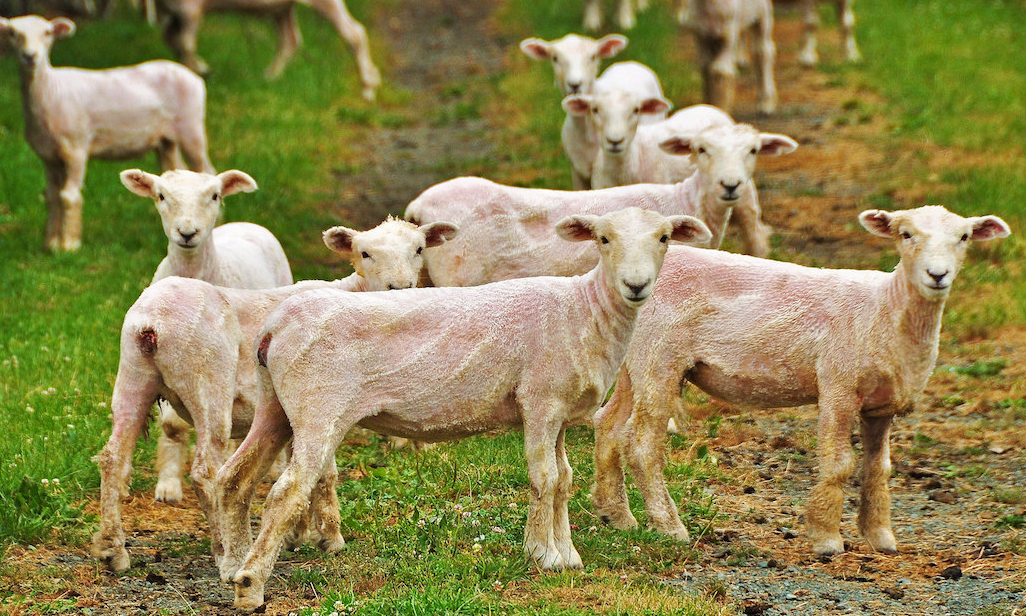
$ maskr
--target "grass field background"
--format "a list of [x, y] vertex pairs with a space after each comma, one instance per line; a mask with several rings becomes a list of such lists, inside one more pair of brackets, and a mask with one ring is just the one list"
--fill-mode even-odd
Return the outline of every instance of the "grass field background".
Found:
[[[118, 336], [123, 315], [149, 280], [167, 245], [151, 203], [127, 192], [116, 178], [121, 169], [136, 166], [157, 172], [154, 158], [124, 162], [91, 161], [85, 187], [83, 247], [79, 253], [54, 255], [41, 249], [45, 214], [42, 165], [23, 140], [17, 61], [9, 54], [0, 60], [0, 263], [0, 544], [87, 540], [96, 524], [81, 508], [98, 487], [98, 472], [90, 460], [110, 433], [109, 402], [118, 360]], [[715, 594], [691, 598], [651, 582], [651, 575], [682, 569], [688, 549], [646, 531], [617, 532], [595, 523], [586, 495], [591, 476], [590, 431], [576, 428], [569, 439], [577, 489], [570, 507], [577, 546], [587, 562], [587, 573], [531, 577], [519, 549], [526, 512], [526, 473], [519, 434], [471, 439], [424, 453], [385, 454], [379, 441], [345, 447], [338, 456], [342, 470], [364, 478], [339, 486], [348, 550], [329, 559], [313, 551], [290, 583], [318, 585], [326, 606], [363, 600], [362, 613], [412, 612], [487, 613], [497, 608], [497, 589], [512, 584], [524, 589], [518, 610], [547, 614], [590, 613], [559, 601], [560, 589], [575, 582], [612, 607], [608, 613], [701, 613], [730, 608], [715, 602]], [[828, 62], [820, 69], [873, 90], [884, 99], [890, 133], [880, 136], [888, 148], [937, 146], [965, 154], [975, 164], [943, 170], [946, 190], [930, 198], [964, 214], [998, 213], [1017, 235], [971, 258], [958, 283], [945, 326], [949, 337], [987, 334], [1004, 325], [1026, 325], [1026, 281], [1023, 273], [1026, 185], [1023, 43], [1026, 15], [1020, 2], [985, 0], [861, 0], [857, 7], [865, 63], [855, 69]], [[348, 271], [320, 245], [320, 230], [339, 222], [328, 213], [335, 191], [332, 169], [353, 160], [353, 140], [384, 113], [408, 123], [407, 106], [415, 95], [388, 82], [388, 42], [372, 35], [374, 55], [386, 69], [380, 109], [358, 101], [359, 87], [349, 53], [324, 21], [304, 9], [300, 15], [305, 45], [279, 81], [266, 82], [261, 75], [273, 52], [274, 36], [269, 25], [243, 17], [216, 16], [205, 22], [199, 49], [217, 73], [209, 82], [208, 125], [211, 158], [218, 169], [244, 169], [262, 185], [257, 193], [229, 198], [224, 221], [247, 220], [268, 226], [282, 240], [297, 279], [338, 277]], [[535, 186], [569, 186], [569, 177], [558, 143], [561, 118], [548, 66], [528, 62], [511, 49], [509, 71], [488, 81], [482, 110], [509, 112], [509, 120], [495, 122], [494, 139], [508, 155], [481, 174], [503, 181]], [[53, 51], [54, 65], [111, 66], [170, 56], [157, 35], [138, 20], [122, 15], [83, 26]], [[669, 98], [698, 102], [698, 74], [681, 46], [667, 6], [658, 4], [641, 17], [624, 58], [642, 60], [658, 70]], [[576, 0], [553, 0], [541, 11], [533, 0], [507, 0], [497, 27], [514, 41], [528, 34], [551, 38], [579, 29], [580, 5]], [[697, 458], [672, 470], [674, 497], [693, 503], [683, 514], [695, 534], [716, 523], [716, 512], [704, 484], [719, 476], [714, 464]], [[389, 6], [354, 0], [349, 9], [368, 24]], [[698, 451], [703, 432], [697, 428], [673, 444]], [[136, 466], [148, 472], [153, 440], [140, 443]], [[135, 489], [152, 482], [147, 472], [136, 472]]]

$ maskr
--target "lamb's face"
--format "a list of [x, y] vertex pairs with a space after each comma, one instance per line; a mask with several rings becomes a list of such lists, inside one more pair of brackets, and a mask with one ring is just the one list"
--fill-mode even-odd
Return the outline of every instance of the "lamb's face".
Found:
[[65, 18], [57, 18], [51, 21], [35, 15], [29, 15], [8, 20], [0, 17], [0, 41], [4, 42], [4, 46], [14, 50], [22, 64], [31, 68], [38, 64], [40, 60], [48, 58], [54, 40], [69, 36], [73, 33], [75, 28], [74, 23]]
[[325, 244], [331, 249], [348, 257], [357, 273], [367, 280], [368, 290], [379, 291], [416, 287], [423, 264], [423, 250], [436, 246], [455, 236], [456, 227], [450, 223], [439, 222], [419, 227], [404, 220], [390, 218], [371, 230], [362, 232], [342, 227], [334, 227], [325, 231], [323, 235]]
[[635, 138], [642, 113], [662, 113], [670, 108], [669, 102], [660, 98], [650, 98], [644, 99], [635, 94], [620, 90], [611, 90], [597, 94], [573, 96], [564, 99], [563, 105], [567, 112], [575, 115], [588, 117], [593, 127], [599, 145], [608, 155], [616, 157], [624, 155]]
[[233, 170], [214, 175], [183, 170], [172, 170], [158, 176], [136, 169], [124, 170], [120, 175], [122, 182], [129, 190], [138, 195], [152, 198], [160, 216], [164, 230], [170, 242], [187, 251], [195, 249], [207, 241], [217, 221], [223, 198], [237, 192], [254, 192], [257, 188], [256, 182], [248, 175], [240, 171]]
[[926, 299], [945, 300], [961, 267], [971, 240], [981, 241], [1009, 235], [1009, 228], [999, 217], [991, 216], [965, 218], [951, 212], [939, 204], [908, 210], [889, 212], [878, 210], [865, 211], [860, 216], [860, 221], [867, 229], [875, 234], [895, 240], [905, 274], [916, 290]]
[[550, 42], [533, 38], [524, 40], [520, 45], [523, 52], [535, 59], [550, 61], [553, 67], [555, 83], [564, 96], [592, 92], [601, 59], [613, 56], [626, 46], [626, 39], [618, 35], [610, 35], [598, 40], [573, 34], [569, 34], [561, 38]]
[[692, 216], [677, 216], [665, 217], [656, 212], [637, 208], [628, 208], [601, 216], [579, 215], [564, 218], [557, 226], [557, 232], [565, 239], [572, 241], [596, 241], [607, 280], [629, 306], [639, 307], [650, 297], [670, 239], [687, 242], [707, 242], [712, 236], [705, 224]]
[[760, 132], [750, 125], [736, 124], [710, 127], [693, 136], [676, 136], [661, 143], [660, 147], [667, 152], [680, 155], [690, 154], [697, 168], [701, 171], [704, 190], [715, 197], [722, 204], [729, 206], [737, 202], [751, 183], [758, 155], [777, 155], [792, 152], [798, 144], [786, 136]]

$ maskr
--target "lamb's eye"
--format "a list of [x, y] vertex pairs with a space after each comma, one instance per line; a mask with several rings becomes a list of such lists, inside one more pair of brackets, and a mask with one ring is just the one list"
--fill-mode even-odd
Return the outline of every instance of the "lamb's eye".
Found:
[[699, 147], [698, 150], [698, 154], [704, 154], [706, 153], [706, 149], [703, 147]]
[[596, 106], [595, 106], [593, 107], [592, 108], [592, 113], [597, 114], [599, 110], [600, 109]]
[[165, 199], [165, 195], [164, 197], [163, 193], [158, 193], [158, 197], [160, 201], [164, 201]]
[[416, 251], [417, 256], [418, 255], [422, 254], [423, 248], [424, 247], [418, 247]]
[[212, 196], [212, 200], [215, 201], [217, 201], [219, 197], [220, 196], [216, 193], [215, 192]]
[[603, 235], [600, 239], [602, 244], [608, 244], [609, 242], [608, 238], [604, 236]]
[[968, 240], [969, 236], [968, 234], [963, 234], [960, 241], [964, 242]]
[[634, 107], [633, 113], [636, 115], [640, 113], [640, 108], [636, 107], [635, 109]]
[[362, 258], [367, 259], [371, 258], [370, 257], [369, 253], [365, 251], [364, 250], [361, 254]]
[[664, 235], [660, 238], [660, 242], [663, 243], [665, 243], [669, 240], [668, 235]]
[[912, 238], [910, 237], [912, 237], [910, 233], [906, 232], [902, 232], [901, 234], [902, 238], [907, 240]]
[[750, 154], [755, 155], [757, 155], [758, 151], [758, 149], [756, 148], [752, 148], [750, 152]]

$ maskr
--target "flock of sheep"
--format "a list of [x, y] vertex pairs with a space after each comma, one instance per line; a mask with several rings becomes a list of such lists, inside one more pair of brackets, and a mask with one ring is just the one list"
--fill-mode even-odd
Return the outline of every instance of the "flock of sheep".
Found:
[[[337, 281], [294, 282], [284, 251], [268, 229], [249, 223], [216, 224], [224, 197], [258, 188], [250, 175], [234, 170], [215, 174], [206, 153], [203, 80], [186, 67], [165, 60], [100, 71], [50, 67], [50, 45], [75, 31], [71, 21], [30, 16], [0, 21], [0, 37], [20, 55], [27, 139], [46, 167], [47, 247], [71, 251], [81, 244], [81, 185], [89, 156], [125, 157], [156, 149], [164, 172], [160, 177], [134, 168], [120, 174], [126, 189], [154, 201], [168, 239], [168, 254], [123, 321], [110, 439], [96, 458], [101, 474], [101, 520], [92, 552], [116, 572], [130, 567], [121, 515], [135, 446], [155, 402], [160, 405], [157, 500], [179, 501], [191, 426], [197, 435], [190, 476], [211, 530], [212, 549], [223, 580], [234, 584], [236, 607], [251, 609], [263, 604], [265, 585], [281, 547], [311, 541], [329, 553], [341, 548], [334, 451], [353, 425], [424, 442], [447, 440], [505, 427], [523, 428], [531, 492], [523, 550], [545, 570], [582, 567], [566, 509], [573, 477], [563, 441], [566, 426], [593, 421], [596, 441], [593, 504], [602, 519], [622, 529], [636, 526], [623, 485], [626, 465], [643, 494], [650, 526], [684, 541], [689, 537], [663, 479], [665, 430], [682, 411], [681, 390], [689, 383], [733, 405], [763, 408], [819, 403], [818, 480], [807, 505], [806, 524], [816, 554], [841, 553], [842, 487], [855, 468], [849, 436], [858, 419], [864, 452], [858, 527], [874, 551], [897, 551], [890, 521], [888, 433], [893, 415], [909, 412], [935, 366], [943, 306], [971, 242], [1008, 236], [1008, 226], [996, 216], [961, 217], [937, 205], [902, 211], [865, 210], [858, 219], [869, 232], [893, 240], [901, 259], [893, 272], [816, 269], [765, 259], [770, 250], [753, 178], [757, 156], [787, 154], [798, 146], [791, 138], [739, 124], [717, 106], [699, 105], [670, 114], [657, 74], [638, 62], [618, 62], [599, 74], [599, 63], [627, 45], [622, 35], [524, 40], [523, 53], [552, 64], [567, 116], [561, 134], [573, 174], [574, 191], [517, 188], [466, 176], [428, 188], [407, 207], [404, 220], [390, 218], [367, 232], [337, 226], [324, 232], [325, 245], [351, 260], [355, 273]], [[762, 80], [760, 109], [774, 109], [770, 1], [693, 0], [681, 9], [699, 36], [709, 99], [728, 109], [743, 29], [756, 28]], [[367, 97], [380, 81], [366, 51], [366, 36], [338, 0], [314, 0], [355, 48]], [[195, 36], [203, 4], [182, 0], [167, 35], [173, 47], [196, 71]], [[289, 459], [266, 499], [259, 536], [251, 537], [249, 511], [255, 488], [283, 450]], [[283, 39], [271, 73], [279, 72], [298, 44], [291, 0], [274, 11]], [[717, 251], [730, 219], [741, 226], [747, 256]], [[840, 1], [849, 59], [857, 58], [848, 3]], [[814, 17], [801, 59], [815, 62]], [[621, 0], [620, 24], [630, 26], [630, 1]], [[598, 27], [594, 4], [588, 1], [587, 26]], [[244, 439], [232, 455], [231, 439]]]

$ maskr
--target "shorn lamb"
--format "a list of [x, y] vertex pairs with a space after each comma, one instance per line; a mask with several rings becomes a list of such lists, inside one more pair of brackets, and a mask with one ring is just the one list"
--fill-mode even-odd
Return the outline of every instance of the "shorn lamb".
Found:
[[[616, 19], [619, 26], [624, 29], [632, 29], [636, 24], [635, 3], [638, 10], [646, 10], [650, 0], [616, 0]], [[583, 27], [589, 31], [597, 31], [602, 27], [603, 19], [602, 0], [584, 0], [584, 10]]]
[[[567, 506], [572, 474], [563, 443], [565, 426], [590, 418], [607, 392], [625, 353], [637, 312], [650, 293], [670, 238], [692, 240], [709, 234], [703, 223], [688, 215], [665, 218], [656, 212], [632, 208], [599, 217], [578, 214], [560, 221], [558, 231], [566, 240], [595, 242], [601, 254], [599, 265], [583, 277], [540, 277], [507, 281], [472, 288], [414, 289], [383, 294], [343, 294], [328, 290], [306, 293], [282, 304], [264, 325], [257, 352], [264, 395], [248, 437], [217, 475], [217, 496], [227, 541], [221, 565], [222, 579], [235, 581], [235, 607], [253, 609], [263, 604], [264, 588], [286, 533], [316, 490], [327, 495], [327, 509], [338, 519], [338, 506], [333, 485], [336, 449], [347, 430], [358, 423], [375, 431], [424, 440], [449, 440], [503, 427], [523, 427], [531, 492], [524, 551], [544, 569], [581, 568], [582, 562], [571, 541]], [[293, 443], [291, 461], [266, 498], [261, 532], [253, 544], [249, 532], [249, 504], [257, 480], [290, 437]]]
[[[168, 171], [158, 176], [136, 169], [129, 169], [120, 173], [122, 183], [133, 193], [153, 200], [168, 240], [168, 253], [158, 266], [152, 282], [171, 276], [195, 278], [223, 287], [258, 289], [290, 285], [293, 281], [288, 261], [280, 244], [270, 231], [256, 224], [241, 222], [215, 226], [225, 197], [240, 192], [257, 191], [257, 183], [246, 173], [234, 170], [215, 175], [180, 170]], [[158, 438], [156, 461], [158, 480], [155, 490], [155, 500], [175, 504], [182, 499], [182, 477], [187, 465], [191, 426], [179, 417], [170, 404], [160, 403], [161, 434]]]
[[[210, 488], [215, 472], [227, 457], [228, 438], [242, 438], [248, 431], [258, 393], [253, 349], [259, 329], [270, 312], [286, 298], [310, 289], [329, 288], [345, 291], [381, 291], [412, 286], [417, 282], [425, 248], [435, 247], [456, 234], [456, 227], [445, 222], [418, 227], [404, 221], [390, 219], [370, 231], [358, 232], [339, 226], [325, 232], [324, 239], [329, 248], [349, 257], [356, 271], [348, 277], [334, 282], [310, 281], [273, 289], [249, 290], [218, 287], [196, 279], [173, 277], [160, 280], [145, 290], [126, 315], [121, 336], [121, 356], [112, 399], [113, 433], [96, 459], [101, 475], [100, 504], [100, 529], [93, 538], [92, 555], [117, 572], [130, 566], [121, 517], [121, 500], [127, 496], [134, 447], [158, 395], [166, 399], [197, 428], [197, 446], [191, 474], [201, 505], [211, 524], [212, 535], [217, 536], [216, 518], [210, 516]], [[336, 547], [332, 537], [316, 535], [317, 523], [312, 532], [324, 549]], [[219, 556], [221, 541], [212, 541], [215, 556]]]
[[0, 17], [0, 41], [15, 51], [19, 59], [26, 140], [44, 163], [48, 212], [45, 246], [51, 250], [77, 250], [81, 245], [82, 203], [81, 191], [89, 157], [120, 159], [140, 156], [149, 151], [156, 151], [164, 170], [184, 167], [182, 153], [192, 170], [214, 173], [207, 155], [207, 142], [204, 125], [206, 92], [203, 80], [185, 67], [169, 61], [152, 61], [133, 66], [99, 70], [51, 67], [49, 55], [54, 40], [72, 35], [75, 29], [74, 23], [64, 18], [48, 20], [34, 15], [9, 19]]
[[667, 146], [678, 152], [690, 151], [697, 164], [697, 172], [678, 184], [641, 184], [588, 191], [565, 191], [511, 187], [474, 177], [455, 178], [429, 188], [408, 205], [404, 217], [420, 225], [449, 219], [462, 228], [460, 236], [424, 257], [427, 275], [434, 286], [471, 286], [519, 277], [544, 275], [565, 276], [584, 274], [598, 262], [599, 252], [589, 243], [564, 243], [552, 229], [561, 218], [574, 214], [602, 215], [629, 205], [654, 210], [666, 215], [681, 214], [693, 215], [703, 221], [711, 231], [710, 247], [719, 247], [733, 212], [739, 217], [746, 251], [762, 256], [769, 254], [768, 231], [759, 220], [758, 200], [752, 177], [757, 155], [779, 155], [793, 151], [798, 145], [785, 135], [762, 133], [744, 124], [718, 129], [707, 129], [688, 139], [680, 136], [671, 138]]
[[197, 55], [197, 36], [204, 14], [213, 11], [236, 11], [270, 17], [274, 20], [278, 34], [278, 48], [272, 64], [265, 70], [268, 78], [278, 77], [300, 46], [301, 38], [296, 16], [296, 5], [302, 4], [308, 5], [330, 22], [349, 46], [355, 57], [362, 85], [362, 96], [368, 100], [374, 100], [381, 81], [379, 71], [371, 59], [366, 31], [363, 25], [350, 14], [343, 0], [161, 0], [157, 4], [158, 12], [164, 20], [163, 34], [167, 43], [186, 65], [204, 76], [210, 71], [207, 63]]
[[[815, 66], [819, 60], [817, 49], [816, 33], [820, 25], [820, 19], [818, 6], [828, 0], [800, 0], [804, 23], [803, 37], [798, 58], [800, 63], [807, 66]], [[859, 62], [862, 58], [854, 34], [855, 17], [852, 7], [854, 0], [829, 0], [835, 7], [843, 43], [845, 60], [849, 62]]]
[[850, 438], [854, 422], [860, 422], [863, 457], [858, 528], [873, 550], [892, 553], [898, 549], [890, 522], [890, 499], [887, 482], [890, 473], [889, 432], [893, 416], [911, 412], [935, 366], [943, 306], [971, 241], [982, 241], [1009, 235], [1008, 225], [995, 216], [962, 218], [938, 205], [900, 211], [866, 210], [858, 218], [868, 231], [894, 241], [901, 259], [894, 272], [823, 269], [685, 247], [670, 249], [652, 298], [642, 312], [613, 396], [595, 418], [596, 478], [592, 500], [598, 515], [619, 528], [635, 527], [624, 487], [624, 456], [643, 495], [650, 526], [684, 541], [689, 538], [663, 480], [664, 448], [662, 429], [668, 417], [682, 410], [681, 388], [689, 382], [719, 399], [746, 408], [768, 408], [819, 403], [818, 445], [819, 479], [810, 496], [805, 517], [814, 553], [832, 555], [845, 550], [840, 533], [844, 485], [855, 467]]
[[[600, 59], [613, 56], [626, 46], [627, 39], [619, 35], [610, 35], [597, 40], [570, 33], [559, 40], [550, 41], [534, 38], [525, 39], [520, 45], [525, 54], [537, 60], [551, 61], [557, 87], [564, 96], [623, 90], [645, 98], [663, 98], [662, 86], [655, 72], [643, 64], [632, 61], [614, 63], [596, 78]], [[561, 131], [561, 142], [571, 166], [573, 187], [578, 190], [591, 188], [591, 171], [598, 147], [593, 128], [586, 117], [567, 113]], [[668, 106], [656, 112], [643, 114], [639, 120], [643, 123], [656, 122], [665, 119]]]
[[706, 102], [728, 111], [733, 107], [736, 84], [738, 55], [741, 51], [741, 33], [746, 30], [751, 31], [754, 44], [755, 66], [759, 83], [758, 109], [762, 113], [768, 114], [776, 111], [777, 95], [774, 77], [774, 66], [776, 50], [772, 37], [773, 27], [773, 9], [770, 0], [688, 0], [686, 25], [695, 35], [701, 68]]

